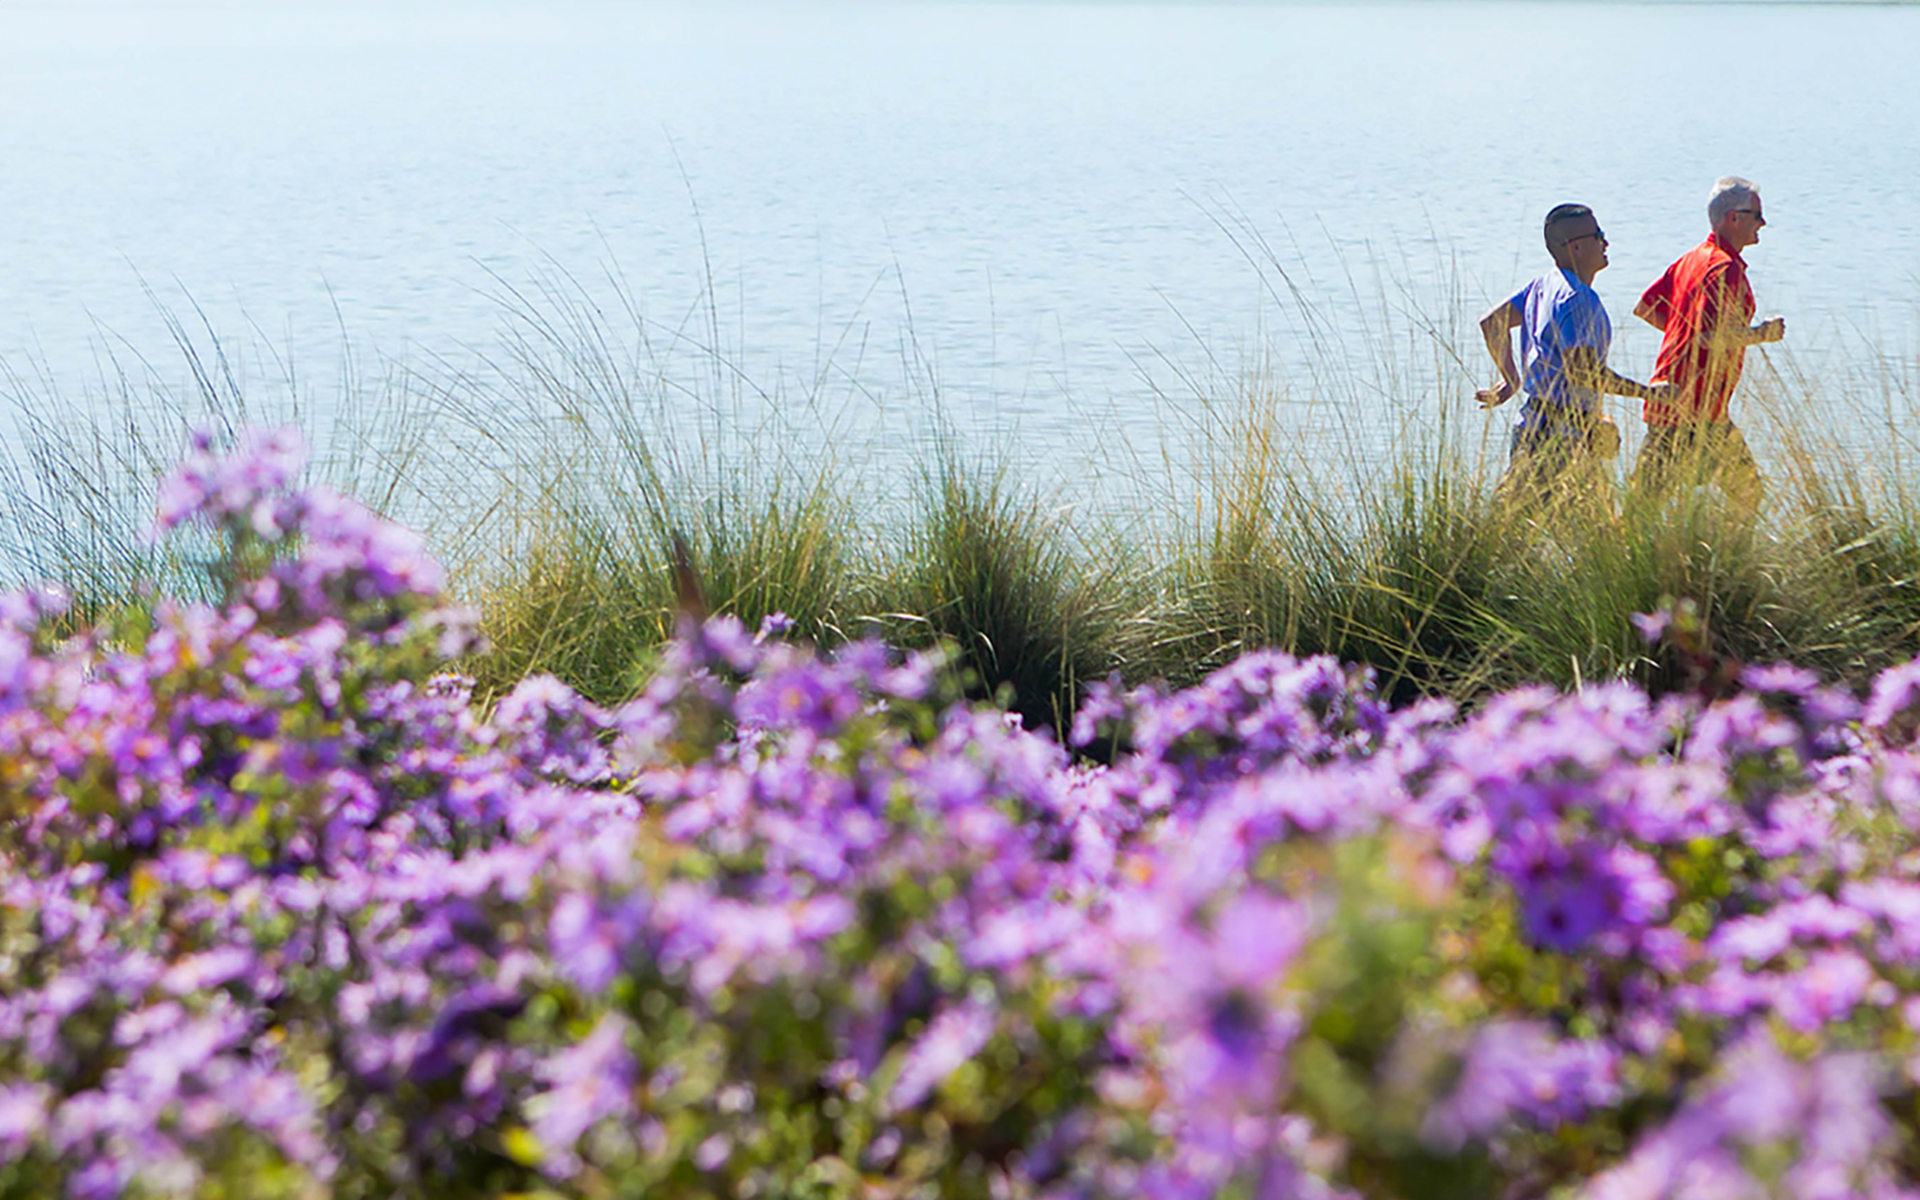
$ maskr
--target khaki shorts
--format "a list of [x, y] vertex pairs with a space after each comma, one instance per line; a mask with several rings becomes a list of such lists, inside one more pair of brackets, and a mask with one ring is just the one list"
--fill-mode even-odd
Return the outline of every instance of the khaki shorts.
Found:
[[1757, 503], [1765, 487], [1742, 432], [1730, 422], [1711, 422], [1677, 426], [1648, 426], [1631, 479], [1631, 487], [1642, 494], [1659, 495], [1677, 487], [1691, 487], [1716, 482], [1731, 499], [1750, 504]]
[[1556, 421], [1530, 427], [1516, 427], [1511, 437], [1509, 464], [1497, 491], [1504, 498], [1525, 497], [1542, 502], [1569, 488], [1582, 492], [1591, 491], [1609, 480], [1606, 465], [1619, 454], [1620, 441], [1617, 426], [1603, 414], [1591, 414], [1574, 421]]

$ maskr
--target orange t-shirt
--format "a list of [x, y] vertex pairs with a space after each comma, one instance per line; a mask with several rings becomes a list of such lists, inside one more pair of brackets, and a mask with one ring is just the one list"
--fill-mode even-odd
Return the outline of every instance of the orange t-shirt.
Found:
[[1668, 401], [1644, 401], [1642, 414], [1647, 425], [1675, 426], [1703, 419], [1716, 422], [1728, 421], [1728, 404], [1742, 372], [1744, 349], [1712, 350], [1709, 337], [1722, 323], [1747, 325], [1756, 308], [1742, 257], [1712, 235], [1678, 260], [1643, 294], [1641, 303], [1665, 317], [1664, 336], [1651, 380], [1674, 384], [1675, 395]]

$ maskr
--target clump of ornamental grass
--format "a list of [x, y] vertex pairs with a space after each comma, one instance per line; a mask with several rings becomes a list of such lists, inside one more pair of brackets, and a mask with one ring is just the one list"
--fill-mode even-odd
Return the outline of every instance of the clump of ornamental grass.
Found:
[[970, 467], [945, 455], [922, 478], [918, 509], [895, 555], [883, 560], [869, 584], [866, 606], [881, 630], [895, 644], [926, 647], [951, 642], [976, 693], [1021, 713], [1031, 727], [1062, 728], [1075, 709], [1084, 686], [1123, 667], [1119, 628], [1128, 599], [1120, 570], [1100, 570], [1064, 523], [1066, 510], [1017, 485], [1005, 466]]
[[1154, 659], [1166, 678], [1190, 679], [1194, 670], [1255, 648], [1276, 647], [1303, 654], [1324, 653], [1374, 666], [1391, 695], [1472, 694], [1485, 688], [1515, 638], [1510, 622], [1515, 565], [1578, 498], [1558, 495], [1535, 510], [1497, 501], [1483, 465], [1447, 446], [1408, 449], [1398, 459], [1344, 464], [1309, 463], [1298, 447], [1288, 447], [1272, 397], [1255, 394], [1232, 420], [1229, 435], [1201, 471], [1206, 494], [1166, 549], [1169, 602], [1156, 614], [1167, 628], [1156, 644], [1189, 652], [1185, 662]]
[[[559, 271], [538, 280], [531, 296], [508, 290], [503, 355], [484, 372], [457, 374], [439, 384], [450, 444], [488, 477], [489, 499], [454, 525], [462, 551], [454, 567], [461, 593], [481, 608], [487, 649], [467, 664], [483, 697], [503, 694], [528, 675], [551, 673], [602, 704], [632, 697], [684, 611], [728, 613], [754, 624], [778, 612], [804, 637], [831, 643], [844, 638], [851, 578], [866, 547], [853, 519], [859, 499], [826, 438], [813, 454], [779, 414], [783, 397], [761, 394], [727, 361], [714, 324], [696, 340], [684, 329], [661, 329], [643, 318], [628, 291], [615, 279], [616, 308], [602, 308], [573, 277]], [[698, 347], [690, 364], [679, 359], [690, 341]]]
[[[1465, 468], [1459, 457], [1445, 453], [1428, 462], [1401, 464], [1375, 493], [1362, 497], [1355, 571], [1343, 584], [1340, 606], [1326, 621], [1329, 654], [1377, 666], [1390, 693], [1403, 701], [1419, 695], [1472, 694], [1485, 688], [1489, 672], [1507, 649], [1511, 636], [1503, 619], [1512, 556], [1525, 551], [1532, 528], [1514, 528], [1512, 515], [1499, 511], [1479, 473]], [[1542, 519], [1557, 520], [1565, 504], [1558, 498], [1549, 501]]]
[[483, 695], [503, 695], [517, 680], [542, 673], [561, 677], [582, 694], [608, 701], [628, 695], [635, 687], [634, 665], [669, 636], [675, 605], [666, 564], [653, 543], [637, 544], [616, 532], [600, 514], [590, 509], [570, 509], [555, 503], [541, 514], [540, 526], [517, 540], [517, 553], [466, 590], [484, 616], [485, 649], [467, 666]]
[[[1801, 564], [1818, 563], [1824, 572], [1829, 609], [1837, 613], [1837, 638], [1850, 647], [1855, 671], [1884, 667], [1920, 638], [1920, 496], [1914, 491], [1911, 454], [1900, 431], [1920, 403], [1920, 390], [1883, 377], [1877, 382], [1883, 408], [1878, 420], [1862, 412], [1830, 425], [1794, 420], [1795, 414], [1819, 410], [1820, 397], [1804, 382], [1794, 387], [1791, 378], [1778, 380], [1763, 395], [1785, 393], [1775, 403], [1789, 410], [1778, 420], [1777, 457], [1785, 467], [1776, 491], [1806, 552]], [[1843, 441], [1831, 430], [1858, 422], [1872, 440], [1871, 451]]]
[[1310, 650], [1325, 643], [1327, 631], [1321, 618], [1336, 608], [1337, 581], [1352, 573], [1354, 550], [1341, 510], [1293, 451], [1270, 393], [1262, 393], [1231, 415], [1201, 464], [1192, 504], [1175, 506], [1161, 521], [1149, 523], [1152, 577], [1161, 585], [1142, 627], [1149, 631], [1139, 660], [1153, 677], [1190, 683], [1249, 649], [1278, 646]]
[[1376, 507], [1371, 520], [1372, 557], [1360, 575], [1363, 600], [1350, 639], [1331, 652], [1373, 663], [1414, 691], [1466, 698], [1535, 680], [1568, 686], [1621, 677], [1660, 687], [1666, 674], [1636, 637], [1630, 618], [1674, 597], [1690, 597], [1707, 617], [1714, 652], [1731, 662], [1793, 660], [1838, 680], [1861, 680], [1920, 646], [1886, 621], [1884, 563], [1868, 564], [1862, 550], [1898, 545], [1899, 518], [1891, 513], [1797, 505], [1786, 491], [1757, 511], [1734, 501], [1716, 487], [1682, 489], [1655, 499], [1632, 492], [1567, 493], [1534, 507], [1488, 500], [1486, 490], [1458, 474], [1435, 473], [1392, 508]]
[[[481, 610], [488, 649], [468, 663], [483, 696], [503, 694], [530, 674], [555, 674], [597, 702], [611, 704], [629, 697], [644, 683], [645, 670], [687, 609], [725, 613], [756, 623], [779, 612], [807, 637], [826, 642], [840, 640], [855, 546], [847, 505], [823, 480], [791, 493], [776, 484], [757, 496], [735, 481], [721, 482], [703, 499], [692, 481], [664, 480], [602, 456], [598, 475], [575, 464], [534, 503], [514, 506], [514, 553], [488, 568], [468, 593]], [[676, 565], [688, 568], [696, 595], [687, 596]]]

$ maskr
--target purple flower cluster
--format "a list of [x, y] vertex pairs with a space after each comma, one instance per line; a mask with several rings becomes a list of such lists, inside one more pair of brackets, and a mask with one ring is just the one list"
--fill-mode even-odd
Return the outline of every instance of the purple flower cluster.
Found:
[[9, 597], [0, 615], [0, 1193], [73, 1195], [928, 1194], [987, 1197], [1910, 1196], [1920, 1152], [1920, 760], [1920, 667], [1886, 672], [1864, 700], [1787, 666], [1749, 669], [1728, 699], [1649, 698], [1631, 687], [1513, 691], [1464, 716], [1442, 702], [1390, 709], [1362, 671], [1263, 651], [1186, 690], [1094, 688], [1071, 740], [1114, 750], [1096, 766], [1000, 712], [965, 704], [945, 653], [903, 657], [872, 641], [822, 652], [722, 617], [682, 632], [636, 699], [606, 712], [545, 677], [484, 705], [446, 665], [472, 645], [473, 616], [447, 606], [417, 538], [326, 492], [299, 489], [299, 440], [271, 434], [225, 456], [204, 438], [163, 489], [158, 529], [201, 538], [224, 585], [218, 606], [165, 602], [113, 626], [61, 637], [57, 596]]
[[1882, 1104], [1889, 1091], [1882, 1066], [1870, 1053], [1827, 1053], [1803, 1062], [1789, 1059], [1771, 1040], [1758, 1036], [1731, 1049], [1717, 1066], [1716, 1077], [1687, 1098], [1678, 1114], [1621, 1162], [1600, 1174], [1582, 1193], [1583, 1200], [1659, 1200], [1664, 1197], [1785, 1195], [1816, 1200], [1909, 1200], [1918, 1194], [1894, 1162], [1901, 1136]]

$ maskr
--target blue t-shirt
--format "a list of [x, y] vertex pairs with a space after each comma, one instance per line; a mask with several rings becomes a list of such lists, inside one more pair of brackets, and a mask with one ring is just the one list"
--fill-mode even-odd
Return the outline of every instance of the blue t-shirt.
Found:
[[1571, 271], [1556, 270], [1527, 284], [1509, 300], [1522, 315], [1520, 342], [1522, 386], [1527, 395], [1516, 422], [1523, 427], [1538, 427], [1554, 417], [1599, 411], [1601, 396], [1596, 390], [1574, 385], [1564, 371], [1564, 354], [1574, 346], [1591, 346], [1603, 365], [1609, 351], [1612, 331], [1610, 320], [1597, 293]]

